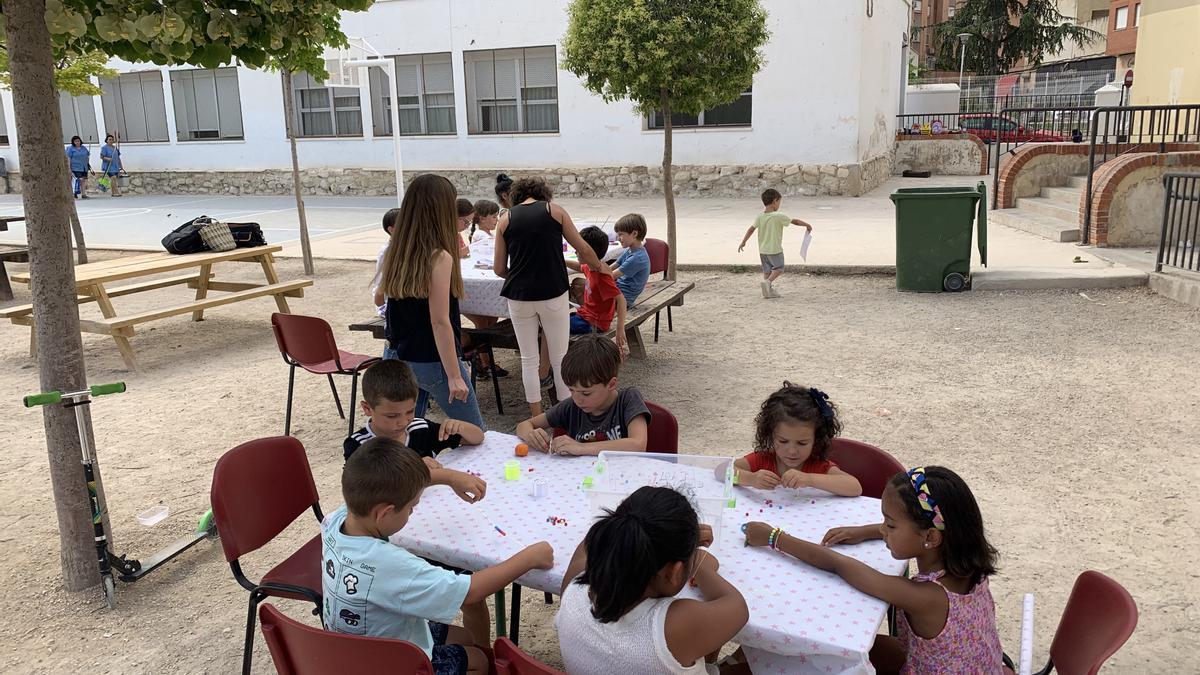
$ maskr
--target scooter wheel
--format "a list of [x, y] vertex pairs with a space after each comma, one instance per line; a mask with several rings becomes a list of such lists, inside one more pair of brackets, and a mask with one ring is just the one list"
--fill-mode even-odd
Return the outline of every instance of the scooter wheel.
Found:
[[114, 578], [110, 575], [106, 575], [102, 577], [103, 591], [108, 609], [112, 610], [116, 608], [116, 594]]
[[204, 533], [211, 539], [215, 539], [218, 535], [216, 529], [214, 517], [211, 507], [200, 518], [196, 527], [196, 534]]

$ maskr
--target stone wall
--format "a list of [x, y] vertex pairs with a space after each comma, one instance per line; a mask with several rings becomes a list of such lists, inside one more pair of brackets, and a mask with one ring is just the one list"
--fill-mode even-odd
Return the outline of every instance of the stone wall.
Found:
[[[1133, 153], [1121, 156], [1102, 165], [1094, 174], [1090, 243], [1101, 246], [1154, 247], [1160, 242], [1165, 190], [1162, 180], [1163, 174], [1173, 171], [1191, 172], [1200, 167], [1200, 151], [1160, 153]], [[1080, 226], [1082, 235], [1083, 215], [1081, 207]], [[1192, 233], [1185, 233], [1183, 238], [1190, 238]]]
[[[788, 196], [844, 195], [857, 196], [883, 182], [891, 172], [892, 153], [888, 153], [862, 164], [674, 166], [674, 193], [681, 197], [754, 197], [769, 186]], [[635, 166], [629, 167], [465, 170], [405, 169], [407, 181], [428, 170], [448, 177], [462, 194], [473, 198], [492, 195], [495, 175], [502, 171], [514, 177], [536, 175], [545, 177], [557, 195], [564, 197], [599, 198], [634, 198], [661, 195], [661, 166]], [[162, 172], [132, 173], [128, 194], [176, 194], [291, 195], [292, 181], [290, 172], [274, 170], [258, 172]], [[302, 190], [308, 195], [377, 196], [395, 194], [394, 175], [391, 171], [348, 169], [310, 169], [301, 171]]]
[[974, 134], [928, 135], [901, 134], [897, 136], [895, 161], [893, 170], [897, 175], [906, 170], [929, 171], [934, 175], [984, 175], [988, 174], [986, 146]]

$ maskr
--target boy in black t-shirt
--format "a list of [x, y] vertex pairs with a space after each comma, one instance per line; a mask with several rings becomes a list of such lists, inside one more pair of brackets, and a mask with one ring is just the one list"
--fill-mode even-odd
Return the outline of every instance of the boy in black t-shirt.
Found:
[[[571, 392], [571, 397], [560, 402], [545, 413], [519, 423], [515, 433], [532, 447], [552, 454], [569, 455], [596, 455], [602, 451], [645, 451], [651, 415], [639, 390], [633, 387], [617, 389], [617, 376], [621, 360], [619, 350], [612, 341], [592, 333], [574, 339], [562, 363], [562, 377]], [[551, 437], [559, 430], [566, 434]]]

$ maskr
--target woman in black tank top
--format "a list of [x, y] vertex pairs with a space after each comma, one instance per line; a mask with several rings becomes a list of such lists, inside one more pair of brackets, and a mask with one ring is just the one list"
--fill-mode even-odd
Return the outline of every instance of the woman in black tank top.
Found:
[[551, 203], [552, 192], [541, 177], [517, 180], [511, 190], [512, 207], [500, 220], [497, 227], [494, 272], [505, 280], [501, 295], [509, 300], [509, 310], [521, 355], [522, 378], [532, 417], [542, 414], [538, 329], [546, 336], [549, 366], [553, 374], [558, 399], [565, 400], [570, 394], [560, 374], [561, 362], [569, 343], [569, 310], [567, 274], [563, 256], [563, 239], [576, 249], [581, 263], [603, 272], [610, 273], [579, 234], [567, 212], [556, 204]]

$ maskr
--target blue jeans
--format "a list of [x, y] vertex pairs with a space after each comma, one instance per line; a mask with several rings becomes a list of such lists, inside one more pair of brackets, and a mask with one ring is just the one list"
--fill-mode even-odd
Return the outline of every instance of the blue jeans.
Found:
[[[463, 362], [459, 362], [460, 372], [468, 388], [468, 397], [466, 401], [449, 402], [450, 393], [444, 368], [440, 362], [422, 363], [407, 361], [417, 380], [419, 389], [414, 413], [416, 417], [423, 417], [428, 409], [431, 395], [447, 418], [461, 420], [475, 425], [486, 432], [487, 428], [482, 416], [468, 370]], [[396, 352], [386, 345], [383, 356], [386, 359], [398, 359]]]
[[573, 335], [594, 333], [598, 330], [585, 319], [581, 317], [576, 313], [570, 314], [570, 334]]

